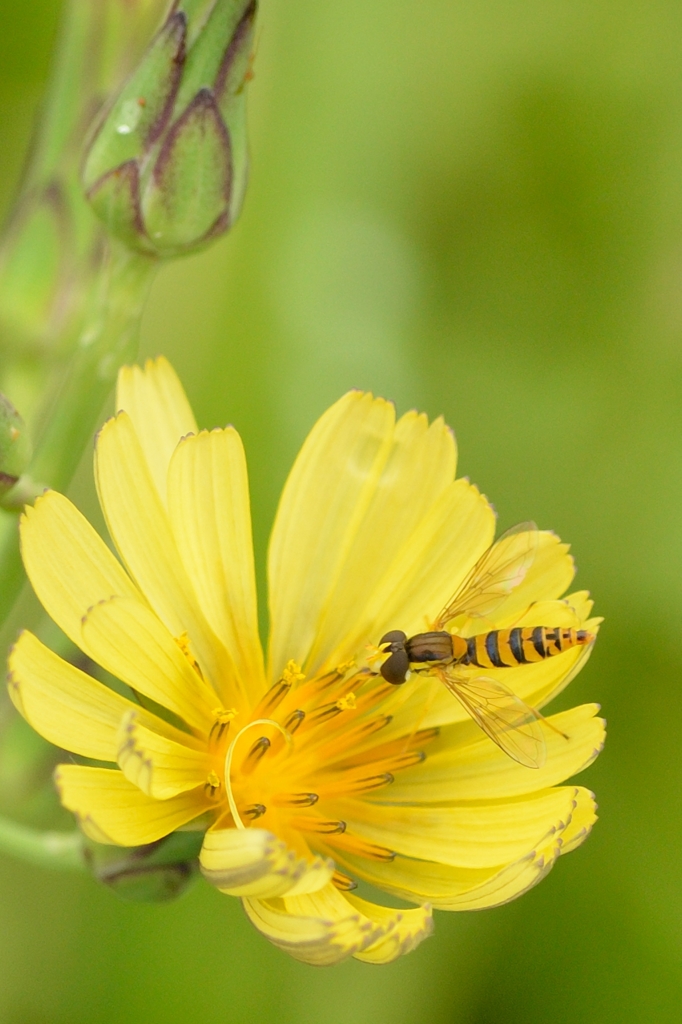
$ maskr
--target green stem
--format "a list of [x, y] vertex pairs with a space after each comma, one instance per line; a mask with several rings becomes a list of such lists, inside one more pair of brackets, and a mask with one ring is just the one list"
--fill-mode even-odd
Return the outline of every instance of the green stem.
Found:
[[[137, 350], [140, 319], [157, 264], [155, 260], [112, 245], [105, 255], [101, 274], [77, 346], [51, 410], [44, 423], [40, 439], [26, 477], [31, 481], [61, 490], [66, 488], [77, 466], [86, 443], [96, 428], [98, 417], [115, 381], [119, 367], [134, 358]], [[0, 538], [0, 624], [5, 622], [21, 589], [24, 577], [18, 550], [18, 533], [15, 524], [5, 523]]]
[[70, 480], [80, 459], [86, 438], [92, 433], [103, 405], [115, 381], [119, 366], [135, 358], [137, 352], [140, 321], [157, 262], [122, 248], [111, 251], [99, 279], [96, 294], [58, 396], [42, 432], [28, 475], [34, 480], [44, 482], [53, 488], [64, 488]]
[[36, 866], [75, 871], [83, 871], [87, 869], [82, 835], [79, 831], [68, 832], [42, 831], [8, 820], [0, 815], [0, 852], [19, 858]]

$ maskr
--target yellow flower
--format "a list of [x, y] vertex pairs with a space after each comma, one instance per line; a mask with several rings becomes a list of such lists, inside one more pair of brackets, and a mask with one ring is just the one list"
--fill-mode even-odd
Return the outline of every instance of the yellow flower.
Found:
[[[544, 766], [534, 770], [518, 764], [491, 742], [435, 677], [418, 675], [401, 687], [385, 682], [369, 649], [390, 629], [423, 632], [494, 538], [494, 514], [487, 500], [465, 479], [455, 480], [456, 444], [445, 424], [411, 412], [396, 422], [392, 404], [355, 391], [340, 399], [315, 425], [292, 469], [277, 512], [268, 557], [270, 636], [267, 667], [259, 639], [247, 476], [241, 440], [233, 427], [201, 433], [171, 365], [160, 359], [120, 372], [116, 414], [96, 439], [95, 474], [101, 506], [121, 563], [67, 498], [49, 491], [22, 518], [22, 550], [27, 573], [48, 614], [90, 659], [131, 688], [136, 704], [58, 657], [28, 632], [22, 633], [10, 656], [10, 695], [23, 715], [48, 741], [105, 765], [62, 764], [56, 774], [62, 800], [92, 839], [127, 846], [150, 843], [183, 826], [206, 829], [201, 856], [202, 872], [219, 890], [241, 897], [249, 919], [276, 945], [308, 963], [329, 964], [350, 956], [373, 963], [387, 962], [415, 947], [431, 931], [431, 907], [463, 911], [503, 904], [545, 876], [558, 856], [580, 844], [596, 819], [592, 795], [582, 787], [557, 785], [591, 763], [603, 743], [603, 725], [591, 704], [551, 717]], [[538, 624], [596, 629], [584, 591], [560, 601], [575, 572], [566, 547], [551, 533], [541, 532], [533, 565], [495, 612], [494, 626]], [[536, 708], [548, 703], [578, 667], [581, 650], [576, 648], [544, 662], [500, 670], [513, 691]], [[357, 880], [377, 886], [410, 905], [399, 910], [376, 905], [353, 892]], [[476, 631], [463, 621], [461, 635]]]

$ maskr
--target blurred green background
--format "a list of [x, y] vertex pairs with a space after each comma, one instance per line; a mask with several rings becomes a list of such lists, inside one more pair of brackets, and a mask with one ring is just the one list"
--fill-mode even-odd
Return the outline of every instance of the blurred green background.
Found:
[[[447, 419], [458, 433], [462, 468], [495, 502], [502, 528], [530, 516], [571, 542], [579, 565], [578, 586], [590, 588], [607, 621], [591, 662], [562, 699], [564, 705], [599, 699], [610, 723], [610, 739], [598, 763], [581, 779], [599, 795], [601, 819], [587, 845], [561, 862], [541, 886], [507, 907], [474, 915], [437, 915], [435, 936], [408, 957], [382, 969], [351, 962], [330, 970], [305, 967], [275, 950], [247, 924], [238, 903], [199, 884], [177, 903], [164, 906], [127, 905], [92, 881], [0, 861], [0, 1023], [5, 1024], [251, 1024], [523, 1024], [535, 1022], [679, 1022], [682, 1003], [682, 929], [680, 621], [682, 593], [682, 7], [671, 0], [505, 0], [343, 0], [263, 0], [256, 78], [251, 87], [252, 178], [245, 211], [233, 234], [203, 255], [177, 263], [159, 275], [143, 326], [143, 354], [167, 353], [185, 382], [202, 426], [235, 422], [248, 448], [260, 573], [277, 497], [296, 450], [318, 414], [349, 386], [366, 388]], [[0, 203], [6, 212], [18, 182], [57, 27], [59, 0], [0, 2]], [[94, 507], [89, 453], [71, 492], [90, 514]]]

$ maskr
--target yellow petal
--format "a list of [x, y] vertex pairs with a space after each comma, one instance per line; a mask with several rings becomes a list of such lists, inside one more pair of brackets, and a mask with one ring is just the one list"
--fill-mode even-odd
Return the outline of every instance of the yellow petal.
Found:
[[564, 831], [570, 837], [571, 817], [581, 798], [579, 789], [570, 788], [569, 813], [553, 822], [535, 846], [531, 846], [525, 855], [498, 867], [474, 868], [450, 865], [434, 860], [421, 860], [398, 855], [390, 862], [374, 862], [346, 853], [337, 856], [337, 862], [344, 866], [354, 874], [403, 899], [421, 903], [427, 902], [438, 908], [451, 910], [480, 909], [499, 905], [517, 897], [539, 881], [549, 870], [561, 851]]
[[[436, 613], [471, 563], [491, 541], [494, 518], [486, 502], [465, 482], [454, 485], [455, 451], [452, 436], [440, 420], [428, 427], [425, 417], [410, 413], [396, 425], [392, 405], [355, 391], [338, 401], [316, 424], [301, 450], [285, 487], [273, 531], [269, 555], [271, 610], [271, 671], [276, 676], [290, 657], [312, 671], [347, 660], [388, 628], [421, 628], [424, 616]], [[426, 587], [415, 595], [414, 586]]]
[[344, 564], [355, 533], [389, 457], [395, 418], [393, 406], [368, 394], [351, 392], [330, 408], [316, 424], [301, 449], [284, 488], [272, 533], [269, 554], [269, 589], [272, 630], [270, 643], [271, 677], [278, 677], [289, 658], [303, 665], [315, 639], [320, 616], [337, 577]]
[[[344, 539], [344, 559], [328, 582], [331, 586], [320, 616], [316, 640], [309, 654], [310, 668], [317, 668], [332, 660], [343, 661], [370, 637], [376, 626], [376, 604], [384, 605], [384, 601], [376, 599], [375, 592], [403, 561], [406, 545], [412, 542], [413, 534], [432, 507], [454, 480], [456, 454], [453, 436], [441, 419], [429, 426], [426, 416], [411, 412], [400, 419], [389, 435], [390, 446], [382, 465], [353, 512], [353, 521], [344, 523], [348, 531]], [[346, 463], [336, 467], [341, 475], [354, 473], [354, 465]], [[374, 614], [368, 617], [364, 609], [368, 599]], [[304, 514], [315, 517], [316, 509], [312, 505]], [[388, 594], [395, 600], [395, 590], [391, 587]]]
[[593, 795], [584, 789], [577, 788], [573, 814], [560, 834], [550, 837], [545, 845], [538, 848], [517, 864], [510, 865], [485, 884], [461, 896], [445, 909], [460, 910], [475, 910], [498, 906], [520, 896], [544, 878], [552, 868], [559, 855], [568, 852], [583, 841], [596, 818]]
[[131, 419], [149, 467], [150, 472], [162, 500], [166, 500], [166, 478], [170, 458], [181, 437], [198, 430], [195, 419], [181, 384], [173, 368], [165, 358], [161, 356], [153, 360], [147, 360], [144, 369], [136, 365], [123, 367], [119, 372], [117, 385], [116, 410], [126, 410]]
[[559, 853], [559, 844], [558, 840], [542, 851], [532, 851], [520, 861], [506, 866], [495, 875], [482, 883], [451, 897], [443, 899], [436, 904], [440, 909], [458, 911], [487, 909], [503, 905], [522, 895], [541, 881], [551, 869]]
[[182, 794], [167, 800], [156, 800], [148, 796], [126, 779], [122, 771], [67, 764], [62, 764], [56, 770], [55, 779], [64, 806], [75, 814], [84, 832], [96, 841], [126, 846], [134, 846], [154, 842], [195, 818], [210, 808], [211, 804], [202, 789]]
[[[367, 643], [376, 643], [387, 630], [398, 628], [410, 635], [424, 630], [441, 610], [471, 566], [473, 560], [488, 546], [494, 527], [494, 515], [486, 499], [465, 479], [449, 483], [415, 527], [405, 530], [402, 544], [396, 544], [391, 558], [387, 557], [383, 564], [365, 563], [378, 571], [365, 573], [368, 584], [353, 594], [353, 585], [363, 582], [363, 573], [358, 564], [355, 582], [345, 578], [334, 591], [334, 612], [346, 622], [347, 635], [343, 636], [336, 627], [333, 614], [326, 617], [319, 634], [318, 650], [325, 653], [320, 669], [328, 669], [363, 652]], [[378, 523], [373, 539], [380, 531]], [[355, 616], [347, 610], [355, 607]], [[373, 574], [376, 586], [371, 588]]]
[[[538, 543], [533, 562], [521, 583], [515, 588], [496, 610], [494, 614], [494, 628], [516, 625], [520, 618], [534, 602], [551, 601], [560, 598], [569, 587], [575, 574], [575, 566], [567, 544], [562, 543], [554, 533], [547, 531], [540, 531], [538, 535]], [[482, 631], [479, 624], [477, 629], [462, 629], [465, 634]]]
[[564, 829], [573, 811], [576, 791], [574, 787], [561, 787], [542, 791], [527, 796], [496, 802], [478, 802], [445, 807], [370, 803], [358, 800], [335, 801], [332, 814], [347, 823], [347, 833], [408, 857], [468, 868], [496, 868], [501, 864], [517, 860], [539, 845], [544, 844], [546, 837]]
[[255, 577], [247, 471], [241, 438], [232, 427], [186, 438], [177, 448], [171, 460], [168, 478], [168, 500], [170, 520], [177, 545], [188, 575], [192, 580], [201, 607], [210, 625], [230, 651], [243, 689], [254, 703], [262, 695], [265, 685], [262, 650], [259, 637]]
[[550, 717], [550, 722], [569, 739], [547, 727], [543, 729], [546, 745], [546, 762], [541, 768], [532, 770], [516, 763], [485, 736], [473, 722], [444, 728], [438, 739], [425, 748], [426, 760], [421, 764], [399, 773], [392, 785], [376, 796], [384, 803], [441, 803], [450, 801], [495, 799], [518, 796], [561, 783], [581, 771], [592, 763], [602, 749], [605, 733], [605, 720], [595, 717], [600, 707], [595, 704], [587, 704]]
[[149, 796], [161, 801], [206, 785], [212, 766], [204, 746], [193, 738], [176, 731], [176, 738], [172, 739], [144, 725], [139, 711], [131, 708], [123, 718], [118, 729], [117, 762], [127, 779]]
[[190, 725], [205, 732], [209, 732], [214, 720], [212, 713], [217, 703], [216, 695], [202, 680], [174, 639], [152, 611], [138, 601], [124, 598], [115, 598], [99, 603], [90, 609], [83, 618], [81, 646], [86, 647], [96, 662], [136, 690], [177, 714]]
[[590, 618], [594, 603], [591, 599], [588, 591], [578, 591], [569, 595], [563, 600], [574, 609], [577, 620], [584, 623]]
[[110, 533], [128, 569], [156, 613], [174, 637], [187, 632], [195, 655], [206, 677], [226, 702], [235, 703], [239, 693], [233, 665], [224, 647], [210, 628], [201, 611], [192, 585], [182, 564], [165, 511], [152, 480], [143, 454], [130, 419], [125, 412], [107, 422], [100, 432], [95, 453], [95, 472], [100, 500]]
[[596, 804], [593, 793], [579, 786], [576, 801], [576, 806], [570, 822], [562, 835], [562, 844], [559, 852], [562, 855], [575, 849], [586, 839], [597, 819]]
[[49, 491], [37, 499], [33, 507], [27, 506], [21, 518], [21, 533], [22, 555], [28, 576], [39, 599], [50, 616], [74, 643], [81, 645], [80, 629], [82, 616], [90, 606], [113, 595], [139, 597], [138, 591], [119, 563], [89, 523], [66, 497], [54, 491]]
[[318, 966], [332, 965], [363, 951], [381, 940], [388, 930], [385, 924], [373, 921], [358, 910], [329, 883], [317, 893], [295, 897], [287, 897], [268, 900], [243, 899], [245, 910], [252, 923], [274, 944], [300, 961]]
[[358, 897], [351, 893], [346, 893], [345, 897], [348, 902], [366, 917], [380, 924], [387, 929], [386, 935], [355, 955], [356, 959], [367, 963], [382, 964], [391, 962], [400, 956], [410, 952], [433, 932], [433, 922], [431, 910], [428, 905], [414, 909], [397, 910], [369, 902]]
[[83, 756], [108, 761], [116, 761], [117, 731], [121, 719], [132, 706], [130, 702], [63, 660], [47, 648], [31, 633], [23, 631], [9, 655], [9, 692], [14, 704], [35, 730], [57, 746]]
[[57, 656], [29, 632], [24, 631], [10, 652], [8, 681], [10, 695], [16, 707], [39, 733], [55, 745], [83, 756], [106, 761], [116, 761], [118, 747], [118, 732], [122, 719], [132, 710], [142, 726], [171, 740], [186, 742], [199, 746], [199, 742], [126, 699]]
[[310, 861], [298, 856], [280, 840], [265, 829], [210, 829], [206, 834], [200, 858], [201, 869], [205, 877], [220, 890], [231, 895], [255, 898], [270, 898], [284, 895], [314, 892], [328, 883], [334, 871], [334, 863], [330, 860], [317, 857]]

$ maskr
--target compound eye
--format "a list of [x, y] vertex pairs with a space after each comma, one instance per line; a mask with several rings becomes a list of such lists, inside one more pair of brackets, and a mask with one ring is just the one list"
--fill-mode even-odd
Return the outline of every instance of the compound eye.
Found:
[[403, 631], [397, 630], [393, 630], [386, 633], [379, 642], [380, 645], [387, 644], [401, 643], [404, 644], [407, 640], [407, 636]]
[[403, 684], [406, 680], [407, 673], [409, 670], [409, 659], [406, 651], [403, 649], [392, 653], [389, 657], [382, 665], [380, 669], [381, 674], [388, 683], [395, 685]]

